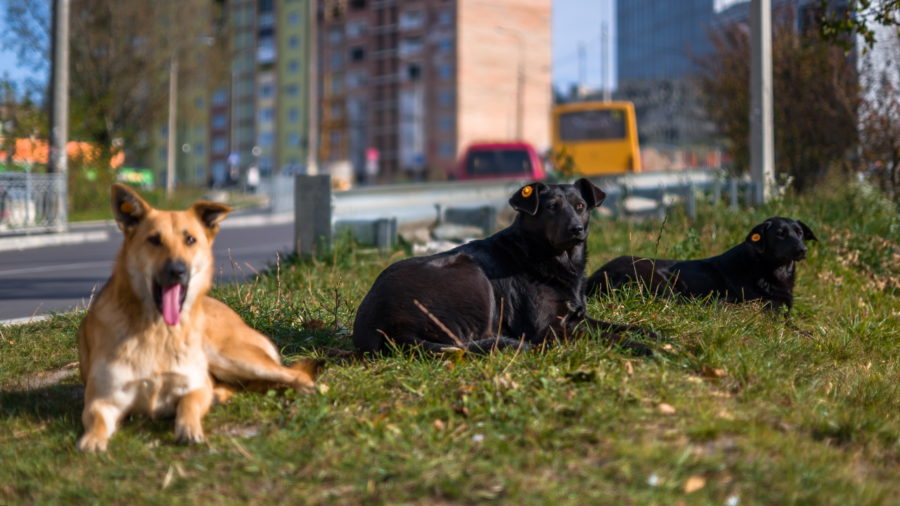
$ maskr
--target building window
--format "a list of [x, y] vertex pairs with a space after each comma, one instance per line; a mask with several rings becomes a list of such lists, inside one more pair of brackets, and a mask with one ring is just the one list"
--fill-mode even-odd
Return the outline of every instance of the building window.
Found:
[[195, 136], [200, 137], [205, 135], [205, 126], [201, 125], [199, 125], [195, 127]]
[[212, 164], [212, 177], [218, 182], [222, 182], [225, 178], [225, 174], [226, 168], [225, 163], [221, 161], [217, 161]]
[[407, 38], [400, 41], [399, 48], [399, 52], [400, 56], [406, 56], [418, 54], [422, 51], [423, 47], [423, 43], [422, 38], [418, 37], [412, 38]]
[[346, 35], [348, 39], [354, 39], [360, 37], [364, 35], [366, 31], [367, 24], [365, 20], [355, 20], [347, 23], [346, 28]]
[[217, 129], [224, 129], [227, 125], [227, 115], [220, 113], [214, 115], [212, 119], [212, 128]]
[[444, 107], [449, 107], [453, 105], [453, 92], [450, 90], [441, 90], [438, 94], [438, 102], [439, 106]]
[[258, 137], [258, 143], [257, 141], [258, 146], [263, 147], [271, 147], [274, 143], [274, 136], [272, 132], [261, 132]]
[[335, 75], [331, 82], [331, 91], [332, 95], [340, 95], [343, 90], [343, 80], [340, 75]]
[[449, 80], [453, 74], [453, 70], [451, 64], [440, 64], [438, 70], [438, 75], [441, 80]]
[[217, 137], [213, 139], [212, 146], [212, 152], [215, 154], [221, 154], [226, 152], [226, 139], [223, 137]]
[[220, 88], [213, 94], [212, 103], [215, 106], [220, 106], [226, 104], [228, 97], [228, 91], [224, 88]]
[[442, 158], [452, 158], [454, 155], [454, 151], [453, 144], [449, 142], [442, 142], [439, 146], [439, 156]]
[[295, 49], [299, 47], [299, 37], [295, 36], [291, 36], [289, 40], [289, 46], [291, 49]]
[[205, 167], [201, 165], [197, 165], [195, 169], [195, 181], [200, 182], [204, 180], [205, 176]]
[[342, 54], [337, 51], [331, 53], [330, 58], [330, 65], [332, 69], [340, 69], [342, 62]]
[[350, 60], [354, 62], [359, 62], [365, 60], [365, 49], [362, 47], [357, 47], [350, 50]]
[[400, 13], [399, 20], [399, 30], [411, 30], [421, 28], [424, 23], [424, 15], [423, 11], [409, 11]]
[[300, 66], [300, 64], [298, 60], [291, 60], [289, 63], [288, 67], [289, 71], [291, 74], [295, 74], [299, 72]]
[[194, 154], [197, 156], [203, 156], [205, 151], [205, 145], [202, 143], [197, 143], [194, 148]]
[[438, 51], [441, 53], [449, 53], [453, 48], [453, 38], [448, 37], [441, 39], [438, 43]]
[[438, 119], [438, 127], [441, 132], [451, 132], [453, 128], [453, 118], [449, 116], [440, 116]]
[[331, 119], [339, 119], [342, 117], [343, 113], [343, 109], [341, 105], [342, 104], [340, 104], [335, 103], [331, 105]]
[[297, 107], [293, 107], [289, 110], [288, 115], [288, 121], [291, 123], [295, 123], [299, 122], [300, 117], [300, 113], [298, 108]]
[[259, 94], [260, 98], [268, 98], [272, 97], [273, 91], [273, 85], [270, 83], [265, 83], [260, 85], [259, 90]]
[[410, 81], [418, 81], [421, 77], [422, 72], [420, 64], [411, 64], [407, 66], [407, 76]]
[[295, 26], [299, 25], [300, 21], [300, 15], [298, 12], [294, 11], [289, 14], [289, 23], [291, 26]]
[[160, 148], [159, 151], [159, 158], [163, 160], [166, 160], [168, 157], [168, 153], [167, 148]]
[[159, 132], [161, 137], [167, 137], [168, 135], [168, 127], [169, 126], [165, 125], [161, 127]]
[[350, 9], [355, 10], [361, 10], [366, 8], [366, 0], [350, 0], [349, 5], [350, 3]]
[[334, 27], [328, 30], [328, 39], [331, 44], [340, 44], [343, 39], [343, 32], [341, 28], [337, 27]]
[[289, 97], [297, 97], [299, 94], [299, 87], [295, 84], [293, 84], [286, 87], [286, 92]]
[[346, 84], [348, 89], [355, 89], [364, 86], [366, 82], [366, 75], [365, 71], [360, 70], [356, 71], [347, 73], [346, 78]]
[[438, 13], [438, 25], [447, 25], [451, 24], [452, 20], [452, 15], [449, 10], [445, 10]]
[[300, 138], [299, 134], [295, 132], [291, 132], [288, 136], [288, 143], [290, 146], [294, 146], [296, 147], [300, 146]]
[[258, 110], [258, 120], [261, 122], [269, 122], [273, 121], [274, 114], [272, 108], [268, 107], [265, 107]]

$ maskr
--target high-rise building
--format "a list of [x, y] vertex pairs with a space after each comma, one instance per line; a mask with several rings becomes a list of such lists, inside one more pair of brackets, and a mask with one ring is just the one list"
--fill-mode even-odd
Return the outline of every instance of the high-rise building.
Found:
[[[550, 0], [321, 0], [318, 45], [321, 131], [319, 156], [321, 163], [349, 160], [358, 178], [371, 182], [416, 179], [443, 179], [452, 171], [458, 154], [470, 143], [485, 140], [524, 140], [544, 149], [549, 143], [549, 111], [551, 103], [550, 56]], [[367, 155], [378, 160], [378, 175], [366, 175]]]
[[[296, 169], [306, 164], [307, 121], [309, 69], [308, 0], [231, 0], [224, 3], [224, 21], [230, 26], [221, 32], [229, 34], [233, 48], [232, 59], [226, 66], [232, 70], [221, 80], [206, 79], [203, 86], [191, 86], [179, 91], [184, 99], [179, 102], [177, 144], [179, 151], [176, 162], [177, 182], [187, 184], [224, 184], [240, 180], [248, 167], [257, 167], [263, 176], [288, 168]], [[156, 128], [155, 143], [157, 147], [151, 154], [149, 163], [160, 173], [165, 173], [167, 126]]]

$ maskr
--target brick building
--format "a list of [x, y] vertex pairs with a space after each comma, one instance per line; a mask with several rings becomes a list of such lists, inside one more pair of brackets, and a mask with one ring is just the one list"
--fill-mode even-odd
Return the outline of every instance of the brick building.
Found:
[[[357, 176], [371, 182], [445, 178], [462, 150], [472, 142], [486, 140], [526, 140], [541, 149], [549, 147], [551, 92], [551, 0], [325, 0], [320, 4], [318, 42], [321, 133], [319, 157], [323, 164], [349, 159]], [[366, 151], [378, 150], [379, 175], [366, 177]]]

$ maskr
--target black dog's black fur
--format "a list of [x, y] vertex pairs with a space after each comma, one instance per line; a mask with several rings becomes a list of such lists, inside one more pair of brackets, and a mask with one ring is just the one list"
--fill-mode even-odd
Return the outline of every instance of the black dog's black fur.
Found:
[[721, 255], [705, 259], [684, 261], [672, 260], [639, 259], [631, 256], [618, 257], [603, 266], [587, 280], [587, 294], [606, 293], [638, 279], [654, 294], [666, 296], [679, 295], [695, 298], [712, 297], [731, 303], [761, 300], [773, 309], [792, 308], [795, 276], [795, 262], [805, 259], [808, 250], [802, 241], [818, 240], [804, 222], [773, 216], [752, 229], [744, 242]]
[[[389, 351], [388, 340], [402, 347], [416, 347], [437, 353], [450, 347], [460, 347], [473, 352], [484, 352], [498, 347], [535, 345], [550, 339], [570, 339], [583, 334], [585, 325], [605, 333], [605, 339], [647, 351], [645, 346], [627, 340], [614, 332], [638, 331], [654, 337], [653, 333], [639, 328], [600, 322], [586, 316], [585, 280], [586, 248], [590, 211], [602, 203], [606, 194], [586, 179], [581, 179], [574, 184], [548, 185], [535, 183], [518, 190], [509, 202], [519, 213], [511, 226], [486, 239], [471, 242], [444, 253], [426, 257], [405, 259], [392, 265], [381, 273], [359, 307], [354, 325], [353, 342], [363, 352]], [[432, 315], [426, 314], [416, 301]], [[447, 328], [442, 329], [435, 319]]]

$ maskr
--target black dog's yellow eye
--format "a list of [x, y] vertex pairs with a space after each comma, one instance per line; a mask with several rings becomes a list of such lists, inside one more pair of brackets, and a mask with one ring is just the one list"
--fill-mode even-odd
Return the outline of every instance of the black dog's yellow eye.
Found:
[[585, 206], [585, 204], [581, 203], [579, 203], [576, 207], [577, 210], [583, 210]]
[[192, 236], [191, 235], [187, 235], [185, 238], [185, 244], [189, 246], [190, 246], [196, 243], [196, 239]]
[[148, 242], [154, 246], [160, 246], [161, 244], [161, 238], [160, 234], [156, 234], [149, 237], [147, 238]]
[[551, 204], [546, 207], [550, 210], [556, 210], [558, 206], [555, 204]]

